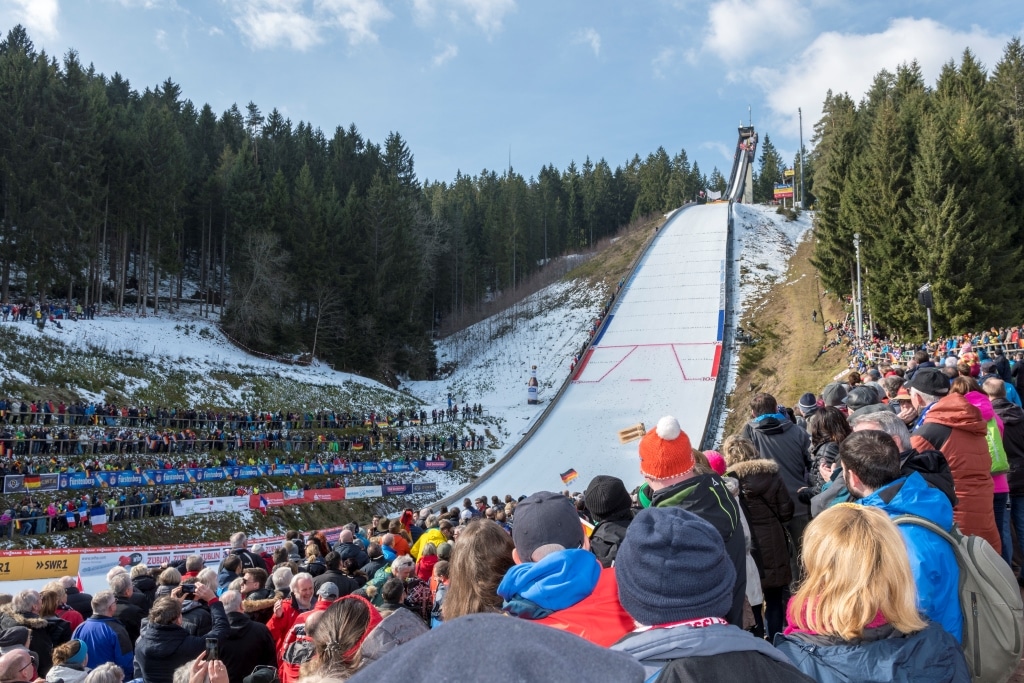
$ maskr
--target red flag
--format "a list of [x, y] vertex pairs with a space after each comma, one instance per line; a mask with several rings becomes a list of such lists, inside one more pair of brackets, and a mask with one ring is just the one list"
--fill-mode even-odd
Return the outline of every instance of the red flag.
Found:
[[77, 576], [76, 574], [76, 585], [77, 589], [79, 592], [83, 592], [84, 590], [83, 584], [79, 573]]

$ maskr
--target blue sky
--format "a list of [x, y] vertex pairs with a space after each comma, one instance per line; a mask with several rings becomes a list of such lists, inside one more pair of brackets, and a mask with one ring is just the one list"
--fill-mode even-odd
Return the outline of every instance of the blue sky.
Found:
[[309, 121], [330, 136], [336, 126], [355, 123], [364, 136], [381, 144], [390, 130], [400, 132], [413, 152], [419, 179], [450, 180], [457, 174], [505, 168], [511, 151], [512, 166], [529, 178], [548, 162], [563, 170], [571, 161], [605, 158], [613, 167], [663, 146], [672, 156], [683, 147], [708, 175], [716, 164], [728, 176], [737, 125], [752, 111], [754, 125], [790, 160], [798, 148], [797, 108], [803, 107], [806, 145], [827, 90], [848, 91], [858, 100], [877, 71], [917, 57], [930, 84], [943, 64], [969, 46], [989, 69], [997, 62], [1009, 38], [1024, 33], [1024, 2], [997, 0], [985, 3], [809, 0], [552, 0], [0, 0], [0, 31], [24, 23], [37, 47], [59, 56], [71, 47], [105, 75], [118, 71], [140, 90], [171, 77], [195, 104], [209, 103], [218, 114], [235, 102], [243, 109], [251, 99], [266, 114], [276, 107], [294, 122]]

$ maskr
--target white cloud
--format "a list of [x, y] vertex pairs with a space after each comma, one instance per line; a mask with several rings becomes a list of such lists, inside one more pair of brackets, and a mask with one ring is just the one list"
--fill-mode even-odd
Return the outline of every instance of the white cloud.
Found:
[[676, 48], [663, 48], [651, 62], [654, 77], [660, 80], [667, 77], [667, 72], [675, 60], [677, 53]]
[[208, 34], [211, 36], [224, 36], [224, 31], [220, 28], [216, 26], [211, 26], [208, 30]]
[[166, 31], [162, 29], [157, 29], [155, 36], [155, 43], [159, 49], [165, 51], [168, 49], [167, 40], [167, 35]]
[[434, 56], [432, 61], [435, 67], [440, 67], [458, 55], [458, 46], [451, 44], [446, 44], [440, 53]]
[[318, 0], [314, 3], [315, 13], [327, 26], [333, 26], [341, 29], [347, 34], [350, 44], [356, 44], [364, 42], [374, 42], [378, 39], [373, 27], [375, 23], [389, 20], [392, 16], [391, 12], [384, 6], [380, 0]]
[[700, 144], [700, 149], [709, 149], [718, 152], [722, 157], [724, 159], [730, 162], [733, 160], [734, 152], [735, 150], [727, 145], [722, 143], [719, 141], [706, 141]]
[[254, 48], [263, 49], [286, 45], [296, 50], [304, 51], [324, 42], [329, 31], [336, 30], [341, 31], [352, 45], [376, 41], [378, 37], [374, 25], [390, 19], [393, 14], [378, 0], [315, 0], [311, 10], [303, 0], [228, 0], [234, 15], [233, 21]]
[[751, 55], [773, 47], [787, 44], [804, 33], [810, 21], [808, 10], [800, 0], [720, 0], [711, 5], [708, 11], [708, 25], [702, 47], [729, 63], [738, 62]]
[[594, 28], [588, 27], [577, 31], [573, 40], [573, 44], [586, 44], [590, 46], [595, 56], [599, 56], [601, 45], [601, 36]]
[[46, 40], [54, 40], [58, 38], [57, 20], [59, 15], [59, 9], [58, 0], [10, 0], [11, 10], [14, 18], [13, 23], [24, 25], [31, 38]]
[[945, 26], [931, 19], [894, 19], [883, 32], [870, 34], [846, 34], [831, 32], [821, 34], [793, 61], [778, 68], [758, 67], [743, 75], [731, 77], [752, 82], [763, 91], [770, 119], [762, 122], [796, 139], [798, 133], [798, 106], [803, 110], [805, 145], [810, 146], [810, 131], [821, 116], [823, 101], [829, 88], [835, 93], [847, 92], [858, 103], [869, 88], [875, 75], [884, 68], [892, 72], [901, 64], [917, 59], [927, 85], [933, 85], [944, 63], [954, 59], [958, 64], [964, 50], [969, 47], [984, 66], [991, 71], [1000, 58], [1010, 35], [991, 35], [977, 27], [962, 31]]
[[502, 29], [505, 16], [516, 9], [516, 0], [413, 0], [414, 15], [420, 23], [431, 24], [439, 13], [444, 15], [452, 23], [458, 25], [465, 21], [464, 15], [468, 15], [472, 23], [489, 35], [493, 35]]

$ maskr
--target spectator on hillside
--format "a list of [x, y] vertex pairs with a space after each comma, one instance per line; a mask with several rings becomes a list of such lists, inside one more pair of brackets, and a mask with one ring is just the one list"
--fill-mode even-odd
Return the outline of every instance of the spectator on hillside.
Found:
[[92, 595], [80, 591], [77, 586], [77, 578], [70, 576], [66, 576], [59, 579], [66, 592], [68, 605], [82, 615], [83, 619], [88, 619], [92, 613], [91, 603], [92, 599]]
[[[229, 555], [222, 563], [219, 570], [216, 574], [215, 591], [221, 591], [226, 590], [228, 585], [241, 574], [243, 569], [241, 557], [234, 555]], [[196, 572], [197, 579], [199, 572]]]
[[185, 572], [181, 577], [181, 581], [185, 582], [189, 582], [194, 579], [203, 568], [205, 568], [205, 562], [201, 556], [196, 554], [193, 554], [186, 557], [185, 562]]
[[196, 583], [196, 597], [210, 604], [213, 627], [204, 637], [191, 635], [181, 625], [181, 604], [178, 597], [167, 597], [157, 600], [150, 612], [148, 626], [137, 642], [135, 652], [134, 678], [143, 678], [146, 683], [171, 683], [175, 669], [205, 652], [207, 639], [217, 639], [219, 646], [223, 645], [229, 633], [229, 626], [224, 609], [213, 592], [204, 583]]
[[754, 396], [750, 403], [751, 419], [741, 430], [740, 435], [754, 443], [761, 458], [773, 460], [779, 465], [781, 476], [794, 503], [794, 515], [787, 525], [799, 554], [802, 532], [811, 518], [808, 504], [798, 499], [798, 491], [806, 485], [811, 466], [810, 455], [811, 441], [806, 430], [800, 429], [779, 411], [775, 397], [764, 392]]
[[963, 653], [956, 639], [940, 627], [921, 618], [916, 602], [916, 591], [905, 545], [897, 527], [881, 509], [861, 505], [841, 505], [826, 510], [808, 526], [802, 557], [804, 577], [789, 606], [787, 632], [776, 637], [775, 644], [803, 672], [818, 681], [856, 681], [865, 683], [919, 679], [940, 682], [965, 683], [971, 679]]
[[[721, 477], [712, 472], [698, 473], [695, 468], [696, 460], [689, 438], [674, 417], [666, 416], [659, 420], [656, 428], [645, 435], [639, 444], [640, 472], [646, 481], [638, 491], [637, 496], [642, 507], [680, 507], [696, 514], [716, 528], [721, 536], [734, 567], [733, 604], [726, 616], [730, 623], [742, 625], [746, 587], [746, 541], [738, 502], [727, 489]], [[515, 515], [518, 521], [519, 510], [517, 506]], [[806, 439], [805, 430], [796, 430], [802, 433]]]
[[[194, 594], [183, 596], [181, 624], [189, 634], [197, 636], [204, 636], [212, 629], [212, 615], [211, 608], [208, 603]], [[216, 572], [211, 568], [204, 568], [195, 579], [195, 585], [203, 584], [216, 595], [218, 587]]]
[[61, 680], [65, 683], [81, 683], [89, 672], [88, 661], [88, 648], [84, 641], [72, 639], [53, 650], [53, 665], [46, 677], [47, 683], [56, 683]]
[[[892, 518], [910, 514], [927, 519], [948, 532], [952, 527], [953, 509], [947, 498], [938, 490], [928, 486], [918, 472], [905, 477], [901, 472], [899, 450], [893, 439], [882, 431], [862, 430], [849, 437], [841, 446], [841, 459], [847, 485], [853, 497], [863, 505], [880, 508]], [[962, 615], [959, 594], [959, 569], [954, 551], [945, 539], [924, 528], [901, 524], [899, 528], [906, 545], [917, 592], [917, 604], [921, 613], [930, 620], [938, 623], [959, 641], [962, 637]]]
[[[573, 635], [541, 627], [524, 620], [489, 614], [474, 614], [465, 616], [428, 633], [403, 646], [399, 656], [385, 657], [361, 669], [350, 680], [354, 683], [376, 683], [382, 681], [482, 681], [495, 679], [495, 672], [516, 672], [509, 677], [525, 681], [615, 681], [619, 683], [641, 683], [644, 679], [643, 667], [626, 655], [593, 645]], [[458, 656], [444, 657], [437, 654], [454, 651]], [[485, 643], [484, 647], [469, 647], [468, 643]]]
[[700, 680], [729, 681], [745, 680], [810, 683], [811, 679], [798, 672], [783, 654], [763, 640], [728, 623], [723, 617], [731, 607], [735, 570], [716, 529], [696, 515], [676, 507], [646, 509], [637, 514], [616, 557], [619, 600], [638, 625], [637, 629], [613, 645], [612, 649], [629, 653], [644, 665], [647, 680], [695, 681]]
[[330, 606], [309, 633], [314, 647], [314, 655], [307, 664], [303, 665], [301, 671], [304, 678], [320, 676], [345, 680], [365, 664], [361, 654], [361, 647], [367, 636], [382, 620], [376, 608], [363, 598], [356, 596], [346, 596]]
[[130, 640], [124, 625], [114, 616], [117, 605], [113, 591], [105, 590], [94, 594], [91, 606], [93, 614], [74, 632], [73, 638], [84, 641], [90, 654], [90, 662], [94, 668], [109, 662], [118, 665], [129, 679], [133, 677], [133, 656], [134, 642]]
[[513, 540], [495, 523], [484, 520], [475, 520], [466, 526], [457, 546], [453, 548], [448, 570], [449, 583], [443, 594], [444, 599], [441, 608], [441, 618], [445, 621], [450, 621], [466, 614], [481, 612], [501, 613], [503, 601], [497, 590], [508, 571], [515, 565]]
[[243, 583], [241, 593], [243, 597], [243, 603], [244, 612], [254, 620], [265, 625], [272, 615], [274, 602], [282, 597], [273, 590], [265, 587], [267, 574], [264, 570], [257, 568], [250, 568], [243, 571]]
[[[515, 566], [508, 570], [496, 591], [504, 600], [503, 611], [514, 616], [573, 633], [605, 648], [632, 630], [632, 621], [619, 605], [614, 570], [604, 569], [589, 549], [589, 543], [573, 504], [567, 497], [542, 490], [524, 499], [517, 505], [512, 537]], [[445, 603], [453, 599], [450, 590]]]
[[[1010, 504], [1010, 520], [1019, 540], [1024, 538], [1024, 410], [1007, 399], [1005, 390], [1009, 385], [997, 378], [989, 378], [982, 387], [991, 400], [992, 408], [1002, 420], [1004, 426], [1003, 443], [1009, 466], [1007, 476]], [[1010, 562], [1013, 551], [1012, 543], [1004, 543], [1002, 556]], [[1003, 539], [1012, 538], [1009, 533], [1008, 524], [1004, 524], [1001, 535]]]
[[1001, 548], [1000, 535], [996, 527], [993, 509], [993, 486], [991, 474], [991, 460], [986, 439], [987, 428], [980, 411], [961, 395], [949, 392], [949, 384], [945, 376], [936, 368], [922, 368], [907, 384], [914, 404], [921, 414], [911, 439], [912, 446], [920, 452], [937, 449], [944, 455], [953, 477], [957, 504], [954, 509], [954, 519], [963, 534], [983, 536], [998, 552]]
[[239, 681], [250, 674], [257, 665], [276, 666], [275, 644], [266, 626], [250, 619], [242, 610], [242, 596], [238, 591], [228, 590], [221, 597], [221, 602], [224, 608], [230, 629], [219, 654], [228, 671], [230, 681]]
[[157, 586], [156, 580], [154, 579], [150, 570], [146, 564], [141, 563], [132, 567], [130, 574], [135, 594], [144, 596], [148, 602], [146, 609], [151, 605], [154, 599]]
[[125, 627], [132, 642], [136, 641], [140, 635], [142, 621], [146, 616], [146, 612], [136, 605], [130, 600], [134, 590], [129, 574], [124, 571], [111, 575], [108, 581], [108, 585], [115, 595], [117, 604], [115, 615]]
[[[757, 565], [764, 601], [763, 610], [761, 604], [752, 605], [755, 623], [753, 634], [771, 641], [783, 628], [785, 623], [785, 608], [792, 579], [790, 550], [784, 525], [793, 515], [793, 504], [780, 475], [778, 464], [774, 461], [759, 457], [753, 442], [738, 436], [730, 436], [722, 444], [728, 470], [727, 475], [736, 479], [739, 483], [741, 506], [746, 517], [752, 537], [752, 555]], [[820, 414], [816, 413], [811, 422], [817, 420]]]
[[230, 537], [229, 541], [231, 546], [230, 555], [237, 555], [242, 562], [242, 568], [256, 567], [267, 570], [262, 558], [247, 550], [247, 535], [243, 532], [236, 532]]
[[[312, 609], [315, 590], [312, 577], [307, 573], [300, 573], [293, 576], [289, 585], [289, 597], [276, 601], [273, 610], [273, 615], [268, 622], [267, 626], [275, 640], [278, 648], [282, 645], [297, 617], [301, 614]], [[275, 571], [275, 585], [277, 576]]]
[[319, 590], [325, 583], [332, 583], [337, 587], [339, 597], [348, 595], [359, 588], [358, 582], [341, 570], [340, 566], [341, 560], [339, 553], [335, 551], [330, 551], [324, 559], [326, 570], [324, 573], [314, 578], [314, 589]]
[[583, 496], [587, 509], [592, 515], [595, 526], [590, 535], [591, 550], [605, 568], [612, 566], [618, 549], [633, 518], [632, 501], [621, 479], [605, 475], [598, 475], [592, 479]]
[[62, 592], [44, 589], [40, 594], [40, 603], [38, 615], [47, 621], [47, 632], [50, 638], [52, 646], [56, 647], [70, 641], [73, 630], [69, 622], [57, 615], [57, 611], [61, 604], [60, 600]]
[[55, 611], [55, 615], [67, 622], [70, 626], [72, 631], [80, 625], [84, 620], [81, 614], [77, 611], [71, 608], [67, 603], [67, 592], [60, 580], [55, 580], [47, 583], [43, 588], [43, 592], [53, 592], [56, 594], [57, 604]]
[[39, 593], [33, 590], [24, 590], [15, 594], [10, 604], [0, 606], [0, 630], [21, 626], [27, 628], [31, 634], [28, 647], [37, 657], [37, 675], [45, 677], [51, 666], [51, 657], [53, 646], [48, 629], [48, 622], [38, 614], [41, 608], [41, 599]]
[[300, 674], [300, 666], [308, 660], [307, 653], [311, 654], [309, 630], [313, 629], [323, 614], [339, 597], [337, 587], [330, 581], [320, 587], [316, 595], [316, 600], [312, 608], [298, 615], [282, 641], [277, 644], [277, 655], [282, 664], [279, 672], [282, 683], [296, 683]]
[[348, 529], [343, 529], [340, 533], [338, 543], [334, 546], [334, 550], [342, 560], [352, 557], [356, 560], [357, 566], [361, 567], [369, 562], [369, 558], [365, 550], [356, 541], [354, 533]]

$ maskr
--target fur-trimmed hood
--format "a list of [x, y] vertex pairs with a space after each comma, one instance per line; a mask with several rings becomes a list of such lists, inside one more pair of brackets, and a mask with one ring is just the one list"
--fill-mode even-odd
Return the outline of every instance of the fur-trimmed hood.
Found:
[[46, 619], [30, 613], [27, 614], [14, 611], [13, 607], [9, 604], [0, 607], [0, 618], [5, 618], [14, 621], [16, 625], [20, 625], [30, 629], [46, 629], [48, 625]]
[[779, 471], [779, 466], [775, 461], [767, 459], [755, 459], [737, 463], [728, 467], [728, 471], [735, 474], [738, 478], [742, 479], [752, 475], [767, 474], [777, 474]]
[[276, 601], [285, 599], [281, 592], [275, 592], [274, 595], [268, 598], [254, 599], [244, 599], [242, 603], [243, 610], [246, 614], [250, 614], [273, 608]]

